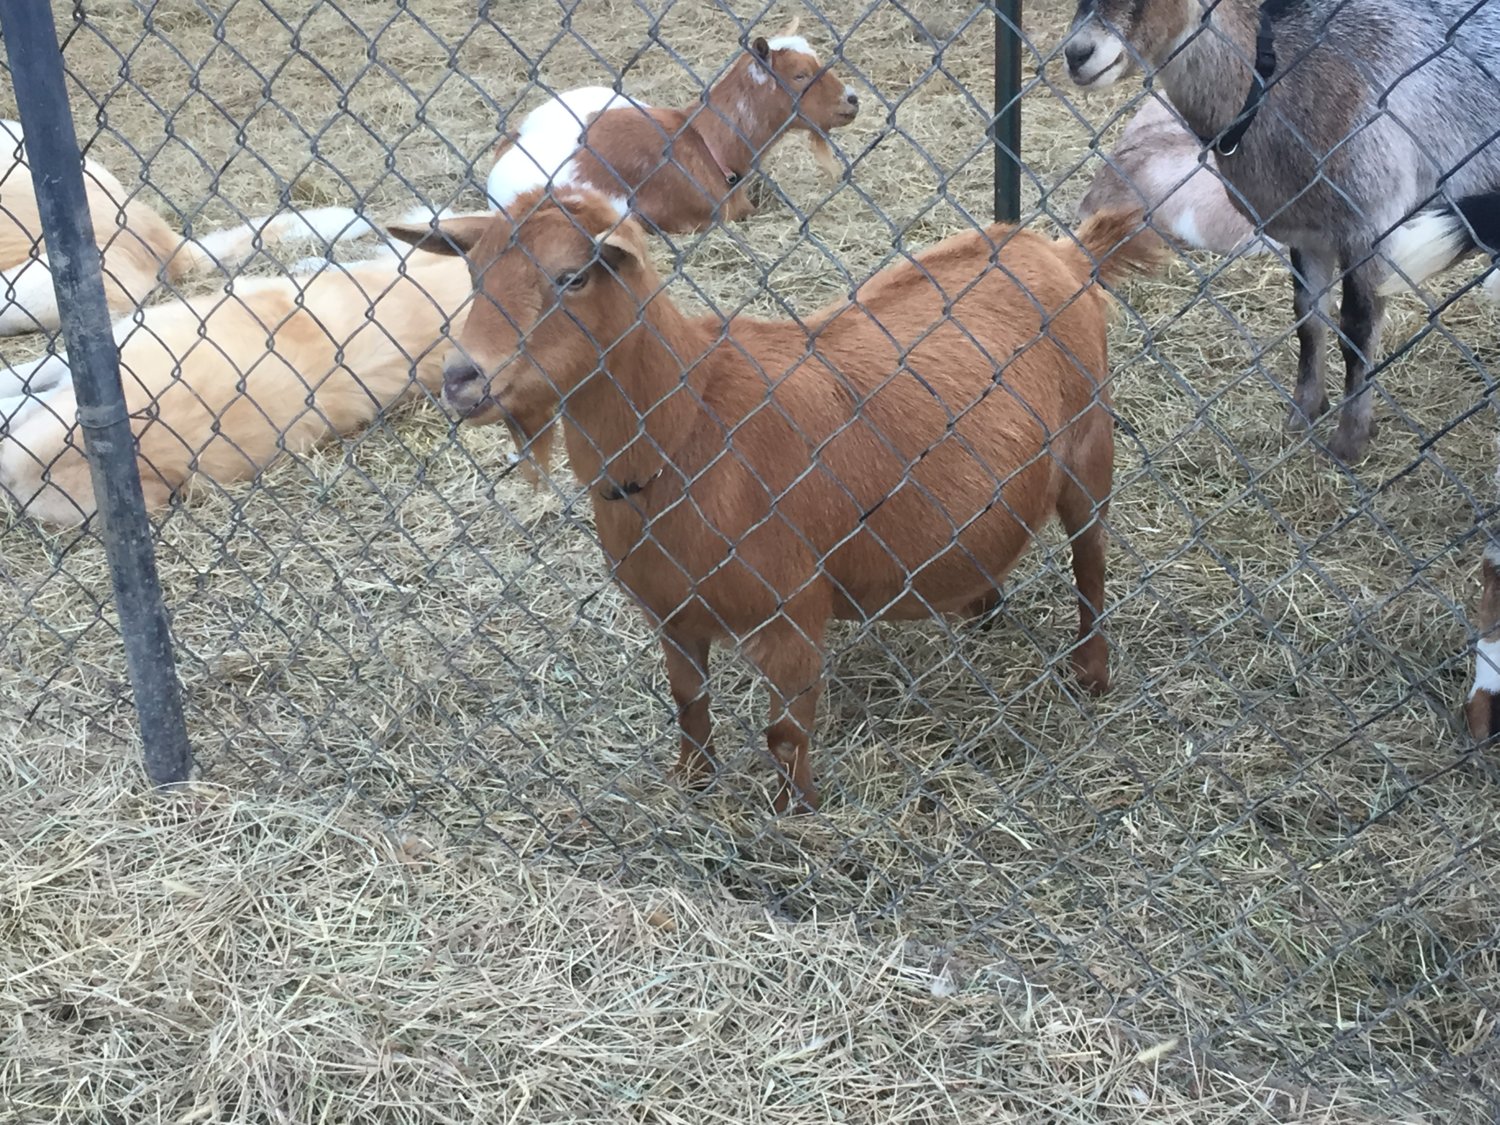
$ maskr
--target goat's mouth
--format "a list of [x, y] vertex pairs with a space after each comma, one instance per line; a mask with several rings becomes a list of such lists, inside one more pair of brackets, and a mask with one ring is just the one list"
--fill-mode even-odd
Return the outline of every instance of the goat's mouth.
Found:
[[485, 424], [496, 421], [503, 415], [504, 411], [499, 401], [490, 391], [488, 386], [480, 384], [478, 380], [470, 380], [456, 385], [448, 384], [443, 387], [442, 403], [459, 421], [474, 424]]
[[1085, 67], [1075, 70], [1070, 70], [1070, 77], [1076, 86], [1085, 89], [1099, 89], [1106, 88], [1122, 77], [1129, 64], [1129, 55], [1122, 51], [1119, 56], [1102, 68], [1096, 69]]

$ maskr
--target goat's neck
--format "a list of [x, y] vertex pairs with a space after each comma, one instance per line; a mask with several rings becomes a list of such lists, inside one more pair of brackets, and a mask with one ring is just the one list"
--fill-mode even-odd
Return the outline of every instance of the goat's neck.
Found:
[[1259, 7], [1251, 0], [1201, 0], [1209, 17], [1201, 24], [1195, 19], [1184, 42], [1159, 70], [1159, 82], [1184, 121], [1201, 136], [1213, 136], [1225, 129], [1240, 113], [1253, 78]]
[[[743, 174], [748, 172], [752, 160], [785, 131], [789, 123], [786, 119], [772, 120], [773, 114], [764, 94], [766, 86], [754, 90], [748, 67], [740, 66], [735, 68], [704, 94], [702, 107], [693, 114], [692, 124], [704, 137], [718, 157], [732, 170]], [[768, 76], [768, 82], [774, 84], [777, 79]]]
[[716, 340], [707, 323], [688, 319], [661, 293], [646, 302], [641, 324], [611, 349], [604, 368], [569, 396], [564, 408], [567, 449], [575, 473], [583, 481], [598, 480], [605, 471], [616, 483], [645, 483], [678, 453], [703, 415], [702, 386], [708, 377], [708, 361], [701, 362]]

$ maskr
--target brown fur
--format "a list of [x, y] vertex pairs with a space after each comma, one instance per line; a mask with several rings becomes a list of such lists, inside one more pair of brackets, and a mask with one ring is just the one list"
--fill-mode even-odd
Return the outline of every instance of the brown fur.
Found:
[[[313, 277], [238, 281], [227, 298], [223, 293], [147, 307], [139, 328], [130, 319], [117, 324], [122, 382], [137, 441], [142, 484], [148, 508], [159, 509], [196, 474], [223, 483], [253, 477], [287, 451], [302, 452], [331, 434], [349, 434], [420, 384], [435, 391], [440, 384], [444, 329], [473, 293], [468, 272], [451, 258], [415, 252], [400, 275], [397, 258], [327, 269]], [[29, 400], [0, 444], [0, 484], [36, 519], [59, 526], [79, 525], [96, 510], [92, 482], [75, 423], [77, 407], [70, 380], [55, 392]]]
[[[445, 225], [448, 249], [466, 252], [487, 300], [476, 300], [458, 338], [473, 363], [453, 363], [444, 375], [447, 400], [476, 421], [548, 414], [561, 396], [567, 454], [580, 480], [593, 481], [596, 527], [613, 571], [659, 629], [684, 737], [677, 770], [687, 781], [702, 781], [713, 766], [705, 675], [710, 646], [721, 639], [742, 645], [773, 687], [768, 748], [785, 776], [775, 807], [816, 804], [808, 751], [821, 684], [824, 634], [830, 619], [920, 619], [936, 613], [974, 614], [993, 604], [997, 586], [1044, 523], [1057, 514], [1072, 537], [1080, 621], [1074, 665], [1082, 685], [1095, 693], [1108, 687], [1107, 645], [1095, 622], [1104, 594], [1105, 515], [1112, 479], [1113, 435], [1107, 386], [1106, 295], [1090, 281], [1097, 257], [1106, 281], [1153, 262], [1161, 243], [1140, 227], [1140, 212], [1101, 214], [1059, 242], [1004, 226], [958, 235], [866, 283], [855, 297], [797, 323], [685, 317], [662, 292], [641, 229], [592, 194], [526, 207], [527, 218], [514, 227], [503, 217]], [[604, 490], [631, 483], [640, 490], [612, 501]], [[392, 231], [422, 243], [424, 229]], [[560, 280], [582, 275], [576, 291]]]
[[[807, 130], [814, 155], [825, 172], [834, 176], [843, 170], [826, 142], [826, 133], [849, 124], [857, 115], [857, 101], [851, 100], [842, 81], [813, 55], [787, 48], [772, 50], [767, 40], [759, 37], [699, 102], [682, 108], [622, 106], [600, 112], [587, 121], [569, 185], [632, 202], [632, 212], [659, 230], [678, 234], [705, 230], [719, 221], [738, 221], [757, 210], [747, 186], [756, 162], [791, 130]], [[508, 136], [496, 147], [497, 160], [514, 147], [519, 137]], [[732, 186], [725, 180], [726, 171], [739, 178]]]

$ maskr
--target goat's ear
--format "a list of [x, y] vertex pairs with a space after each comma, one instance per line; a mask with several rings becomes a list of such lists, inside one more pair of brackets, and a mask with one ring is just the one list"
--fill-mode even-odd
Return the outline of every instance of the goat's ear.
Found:
[[755, 38], [751, 44], [751, 49], [754, 55], [764, 63], [769, 64], [770, 52], [769, 43], [765, 37], [761, 36]]
[[396, 224], [386, 227], [390, 236], [423, 251], [452, 256], [466, 256], [473, 250], [493, 221], [490, 216], [466, 216], [440, 222], [435, 230], [429, 224]]
[[627, 219], [611, 230], [597, 237], [599, 255], [615, 272], [620, 272], [632, 264], [638, 264], [645, 261], [648, 253], [644, 233], [637, 223]]

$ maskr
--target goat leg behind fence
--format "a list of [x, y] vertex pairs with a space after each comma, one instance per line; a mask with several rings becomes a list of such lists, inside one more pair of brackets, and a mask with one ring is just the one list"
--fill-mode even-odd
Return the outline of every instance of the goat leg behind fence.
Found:
[[1345, 399], [1337, 430], [1329, 445], [1330, 452], [1345, 465], [1352, 464], [1362, 456], [1379, 427], [1373, 418], [1373, 389], [1370, 384], [1370, 373], [1378, 356], [1384, 315], [1384, 299], [1378, 294], [1377, 285], [1382, 268], [1375, 259], [1347, 271], [1344, 278], [1340, 315], [1340, 343], [1345, 366]]
[[708, 672], [711, 643], [707, 637], [695, 637], [667, 630], [663, 632], [662, 643], [670, 689], [677, 711], [681, 737], [680, 754], [671, 775], [686, 787], [697, 789], [706, 786], [716, 768], [712, 740]]
[[1288, 416], [1288, 429], [1306, 428], [1327, 412], [1329, 405], [1325, 383], [1326, 346], [1332, 297], [1331, 289], [1335, 260], [1331, 254], [1322, 250], [1292, 249], [1290, 253], [1299, 348], [1297, 381], [1293, 395], [1293, 405]]
[[810, 743], [822, 688], [823, 643], [828, 613], [826, 606], [820, 613], [800, 615], [798, 620], [782, 615], [761, 628], [747, 649], [752, 659], [770, 684], [769, 722], [766, 730], [767, 750], [780, 775], [780, 783], [772, 805], [775, 813], [816, 811], [820, 798], [812, 781]]

